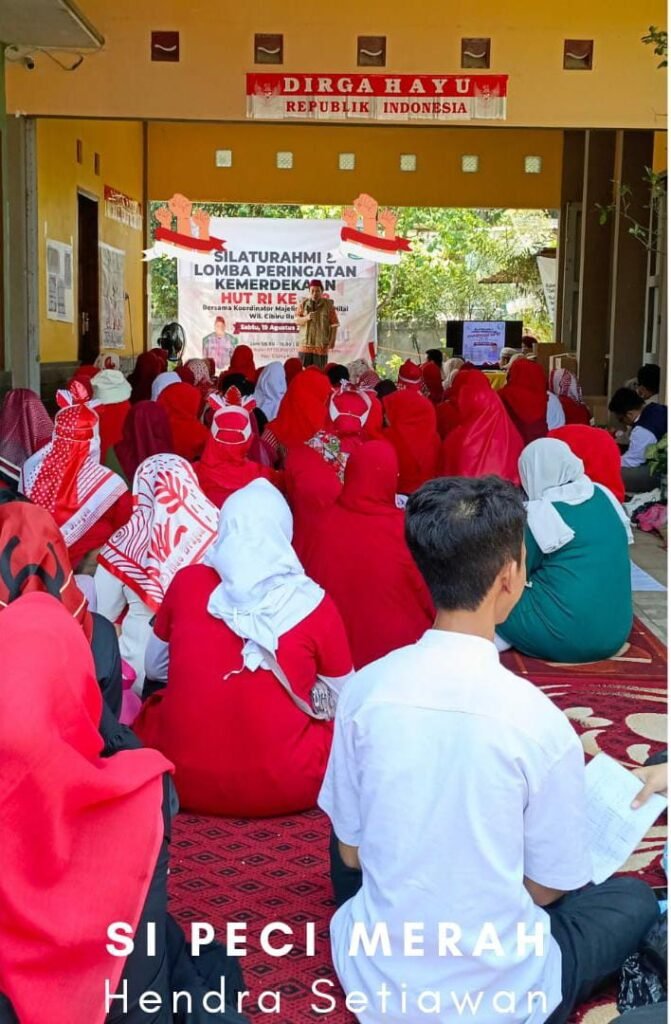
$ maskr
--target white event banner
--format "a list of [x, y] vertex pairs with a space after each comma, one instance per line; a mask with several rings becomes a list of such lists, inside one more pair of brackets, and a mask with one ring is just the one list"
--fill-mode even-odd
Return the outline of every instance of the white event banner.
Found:
[[377, 265], [371, 261], [340, 253], [341, 220], [312, 220], [276, 218], [213, 218], [210, 225], [211, 235], [224, 240], [223, 250], [193, 264], [182, 258], [178, 264], [178, 316], [187, 336], [186, 358], [214, 357], [218, 371], [227, 368], [233, 348], [244, 343], [253, 349], [257, 366], [297, 355], [298, 327], [294, 321], [297, 304], [308, 295], [308, 282], [316, 277], [323, 282], [326, 295], [334, 301], [340, 324], [331, 361], [345, 363], [368, 355], [377, 338]]

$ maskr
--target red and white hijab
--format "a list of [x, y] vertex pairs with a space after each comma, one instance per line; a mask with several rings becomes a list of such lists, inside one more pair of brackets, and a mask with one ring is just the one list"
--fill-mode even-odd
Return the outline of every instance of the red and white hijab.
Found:
[[583, 395], [582, 388], [576, 376], [567, 369], [561, 368], [550, 371], [549, 379], [550, 391], [558, 397], [567, 397], [580, 404], [583, 402]]
[[98, 559], [103, 566], [132, 590], [155, 612], [159, 609], [169, 584], [180, 569], [203, 560], [203, 556], [217, 535], [219, 511], [201, 491], [193, 468], [185, 459], [173, 454], [158, 454], [146, 459], [137, 469], [133, 484], [133, 512], [127, 524], [115, 533], [101, 550]]
[[75, 381], [70, 391], [59, 391], [56, 398], [60, 409], [55, 418], [52, 441], [26, 461], [21, 472], [20, 489], [33, 502], [51, 513], [60, 529], [67, 547], [71, 547], [106, 513], [127, 490], [126, 484], [121, 477], [100, 464], [100, 445], [98, 417], [93, 407], [85, 401], [86, 390]]

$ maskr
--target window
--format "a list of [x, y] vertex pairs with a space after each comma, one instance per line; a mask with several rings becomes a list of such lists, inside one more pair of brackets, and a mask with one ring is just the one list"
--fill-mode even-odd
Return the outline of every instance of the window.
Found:
[[257, 64], [283, 64], [283, 34], [255, 34], [254, 41], [254, 62]]
[[593, 52], [594, 44], [593, 40], [584, 40], [566, 39], [564, 43], [563, 66], [565, 70], [591, 70], [593, 61]]
[[386, 65], [386, 36], [359, 36], [357, 43], [357, 66], [373, 66], [382, 67]]
[[485, 69], [490, 68], [490, 64], [491, 42], [490, 38], [479, 37], [477, 38], [461, 38], [461, 67], [464, 69]]

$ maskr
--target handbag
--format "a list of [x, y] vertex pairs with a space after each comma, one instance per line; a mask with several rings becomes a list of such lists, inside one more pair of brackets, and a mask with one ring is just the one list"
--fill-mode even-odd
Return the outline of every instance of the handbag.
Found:
[[628, 958], [622, 966], [619, 982], [617, 1003], [620, 1013], [642, 1006], [664, 1002], [667, 997], [666, 966], [667, 958], [667, 915], [665, 911], [658, 919], [645, 938], [639, 952]]
[[330, 721], [334, 720], [337, 701], [336, 696], [324, 680], [318, 679], [311, 690], [309, 703], [295, 693], [286, 674], [275, 657], [269, 650], [259, 645], [266, 667], [272, 672], [290, 697], [297, 708], [310, 717], [319, 721]]

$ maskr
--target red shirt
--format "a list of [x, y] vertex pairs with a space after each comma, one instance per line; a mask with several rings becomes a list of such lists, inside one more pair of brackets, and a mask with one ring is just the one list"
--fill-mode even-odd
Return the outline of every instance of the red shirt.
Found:
[[[224, 679], [226, 674], [241, 669], [243, 641], [223, 622], [207, 613], [207, 601], [220, 579], [213, 569], [199, 564], [180, 571], [170, 586], [153, 628], [157, 637], [170, 645], [169, 675], [167, 689], [147, 700], [135, 728], [146, 745], [160, 749], [176, 766], [175, 781], [182, 807], [197, 813], [240, 816], [262, 816], [291, 813], [314, 807], [323, 777], [331, 744], [332, 723], [318, 722], [299, 710], [271, 671], [245, 669]], [[277, 656], [297, 695], [307, 701], [318, 674], [333, 678], [347, 675], [353, 667], [343, 623], [331, 599], [326, 595], [315, 610], [280, 639]]]

